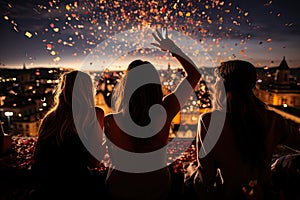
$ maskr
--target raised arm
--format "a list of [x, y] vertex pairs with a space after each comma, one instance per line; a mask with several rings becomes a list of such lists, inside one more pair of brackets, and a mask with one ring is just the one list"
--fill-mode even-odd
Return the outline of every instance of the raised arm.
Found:
[[191, 59], [168, 37], [168, 33], [167, 29], [165, 39], [160, 32], [156, 30], [157, 35], [153, 34], [153, 36], [157, 43], [150, 43], [159, 48], [163, 51], [167, 51], [171, 52], [174, 57], [178, 60], [184, 69], [186, 73], [185, 77], [179, 84], [173, 93], [165, 97], [163, 103], [168, 113], [175, 116], [179, 112], [181, 108], [189, 97], [199, 81], [201, 77], [201, 75], [198, 70], [197, 67]]

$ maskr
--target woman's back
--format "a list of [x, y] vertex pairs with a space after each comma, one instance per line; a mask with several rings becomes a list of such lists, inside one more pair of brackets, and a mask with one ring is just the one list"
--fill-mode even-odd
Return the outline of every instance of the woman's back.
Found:
[[[264, 152], [260, 152], [263, 157], [262, 162], [256, 163], [254, 167], [248, 163], [241, 153], [240, 149], [240, 145], [237, 145], [236, 134], [244, 134], [242, 133], [235, 133], [235, 129], [231, 126], [236, 122], [232, 114], [227, 113], [223, 129], [219, 138], [211, 153], [210, 151], [207, 156], [199, 160], [202, 167], [202, 173], [205, 179], [208, 183], [214, 180], [217, 168], [221, 169], [222, 176], [224, 181], [223, 190], [225, 199], [231, 199], [243, 197], [247, 193], [251, 193], [251, 189], [253, 189], [257, 199], [263, 199], [264, 193], [263, 191], [268, 191], [271, 183], [271, 161], [276, 145], [281, 144], [286, 144], [299, 149], [300, 147], [300, 135], [297, 129], [294, 129], [288, 125], [286, 121], [279, 115], [271, 111], [264, 109], [256, 109], [257, 118], [262, 120], [263, 127], [264, 141], [265, 147]], [[211, 116], [211, 113], [207, 113], [201, 116], [203, 122], [201, 126], [208, 128]], [[201, 136], [203, 140], [206, 133], [201, 132]], [[222, 113], [215, 111], [214, 114], [218, 115]], [[257, 158], [258, 160], [260, 155], [259, 154]], [[257, 146], [253, 146], [254, 149]]]
[[[164, 134], [160, 133], [150, 138], [136, 138], [129, 135], [119, 128], [118, 124], [116, 124], [114, 117], [122, 118], [122, 113], [110, 114], [106, 116], [104, 122], [106, 127], [105, 132], [108, 141], [108, 148], [112, 166], [109, 170], [107, 180], [108, 191], [112, 199], [154, 199], [166, 199], [171, 185], [170, 174], [165, 162], [166, 158], [166, 153], [160, 154], [161, 158], [156, 159], [157, 162], [162, 162], [162, 166], [166, 166], [160, 169], [148, 172], [138, 173], [122, 171], [122, 166], [116, 166], [116, 162], [121, 165], [131, 161], [123, 157], [118, 148], [132, 153], [139, 153], [141, 154], [155, 151], [167, 144], [167, 138], [163, 139], [157, 135]], [[133, 165], [137, 167], [145, 165], [145, 163], [134, 163]], [[163, 128], [163, 131], [169, 131], [169, 129]], [[119, 123], [123, 123], [121, 119]]]
[[54, 138], [49, 137], [45, 140], [38, 140], [35, 151], [35, 162], [32, 167], [36, 184], [37, 198], [49, 199], [58, 198], [56, 199], [73, 198], [77, 197], [81, 198], [90, 196], [96, 190], [92, 184], [92, 177], [88, 168], [90, 155], [81, 142], [79, 137], [72, 138], [61, 145], [57, 145]]

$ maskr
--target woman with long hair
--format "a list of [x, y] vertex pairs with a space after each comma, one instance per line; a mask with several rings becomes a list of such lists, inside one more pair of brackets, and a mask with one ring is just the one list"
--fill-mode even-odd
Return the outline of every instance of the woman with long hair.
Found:
[[[104, 152], [101, 145], [103, 135], [100, 129], [101, 124], [97, 121], [97, 116], [103, 119], [103, 112], [98, 108], [95, 109], [93, 88], [93, 84], [90, 76], [86, 73], [74, 70], [74, 71], [64, 73], [60, 78], [60, 81], [55, 92], [54, 101], [54, 105], [43, 118], [38, 131], [38, 138], [34, 152], [34, 163], [32, 167], [36, 180], [36, 194], [43, 199], [56, 199], [86, 197], [90, 196], [92, 191], [91, 176], [89, 167], [96, 167], [101, 156]], [[95, 158], [93, 152], [88, 150], [88, 145], [93, 144], [90, 140], [97, 140], [99, 143], [97, 151], [99, 151], [99, 157]]]
[[[271, 161], [276, 145], [281, 144], [289, 145], [293, 148], [300, 149], [300, 135], [299, 130], [289, 125], [285, 119], [281, 116], [272, 111], [268, 110], [266, 105], [256, 97], [252, 91], [256, 84], [257, 75], [255, 67], [250, 62], [239, 60], [233, 60], [224, 62], [215, 70], [217, 78], [216, 81], [213, 101], [214, 111], [203, 114], [200, 117], [198, 126], [197, 143], [199, 167], [199, 175], [197, 181], [200, 185], [196, 184], [196, 191], [201, 199], [211, 199], [210, 197], [216, 194], [217, 187], [218, 189], [217, 195], [223, 199], [270, 199], [271, 171]], [[220, 132], [219, 137], [214, 146], [208, 151], [206, 149], [209, 145], [209, 139], [216, 131], [214, 123], [222, 123], [214, 120], [223, 118], [219, 116], [225, 116], [224, 125]], [[215, 185], [217, 181], [216, 177], [219, 177], [219, 183], [223, 183], [220, 188]]]
[[171, 186], [170, 174], [166, 162], [166, 153], [163, 149], [168, 144], [169, 132], [172, 120], [181, 109], [180, 105], [188, 99], [200, 79], [200, 74], [194, 63], [177, 47], [173, 41], [168, 38], [168, 33], [164, 38], [158, 30], [157, 35], [153, 34], [156, 41], [153, 45], [164, 51], [170, 51], [175, 58], [180, 62], [186, 73], [184, 80], [180, 82], [175, 91], [164, 97], [162, 91], [159, 74], [153, 65], [149, 61], [135, 60], [130, 63], [124, 76], [115, 88], [113, 98], [113, 103], [114, 113], [105, 116], [104, 121], [104, 128], [112, 165], [109, 170], [106, 182], [109, 194], [112, 199], [128, 199], [132, 200], [137, 199], [166, 199]]

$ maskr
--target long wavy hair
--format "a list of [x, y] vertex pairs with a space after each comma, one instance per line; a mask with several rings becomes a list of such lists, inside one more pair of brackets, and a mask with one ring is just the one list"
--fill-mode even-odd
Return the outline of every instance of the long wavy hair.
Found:
[[[230, 61], [224, 62], [216, 69], [216, 74], [218, 77], [215, 86], [215, 92], [213, 102], [214, 109], [224, 111], [226, 110], [228, 118], [230, 118], [231, 126], [234, 132], [235, 139], [241, 154], [242, 159], [247, 162], [253, 167], [254, 167], [263, 162], [265, 149], [265, 130], [262, 121], [257, 114], [257, 109], [266, 109], [266, 105], [255, 96], [252, 89], [255, 87], [257, 76], [255, 67], [250, 62], [239, 60], [234, 60]], [[225, 86], [225, 90], [221, 90], [223, 86]]]
[[[40, 139], [45, 139], [51, 137], [55, 139], [57, 144], [61, 144], [78, 133], [83, 134], [89, 134], [89, 132], [97, 128], [97, 120], [95, 110], [94, 101], [93, 84], [90, 76], [84, 72], [73, 70], [75, 71], [67, 72], [61, 75], [59, 83], [57, 86], [54, 96], [54, 104], [52, 108], [47, 113], [44, 117], [42, 121], [38, 131]], [[86, 137], [85, 135], [82, 136]]]
[[153, 104], [161, 104], [163, 97], [162, 86], [159, 84], [147, 84], [140, 87], [130, 96], [129, 95], [127, 87], [135, 82], [135, 76], [129, 73], [129, 71], [137, 67], [148, 68], [147, 72], [151, 71], [152, 72], [146, 75], [151, 77], [156, 83], [160, 83], [159, 74], [155, 68], [150, 62], [146, 61], [138, 60], [133, 60], [129, 65], [124, 75], [114, 89], [114, 93], [112, 99], [113, 112], [120, 112], [124, 113], [129, 110], [132, 119], [137, 125], [144, 126], [150, 123], [150, 118], [148, 113], [150, 108]]

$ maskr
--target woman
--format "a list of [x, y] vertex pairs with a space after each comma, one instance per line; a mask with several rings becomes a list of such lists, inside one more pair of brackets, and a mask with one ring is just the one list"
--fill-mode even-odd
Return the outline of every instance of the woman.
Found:
[[[172, 120], [180, 110], [180, 105], [188, 99], [200, 79], [200, 75], [194, 63], [177, 47], [173, 41], [168, 38], [167, 31], [165, 39], [157, 30], [157, 36], [153, 35], [158, 44], [152, 43], [164, 51], [170, 51], [173, 55], [182, 65], [186, 73], [186, 77], [178, 86], [176, 90], [163, 98], [162, 88], [158, 72], [152, 64], [148, 61], [136, 60], [130, 63], [126, 71], [125, 75], [118, 84], [115, 89], [113, 97], [114, 100], [113, 105], [115, 109], [115, 113], [106, 115], [104, 119], [104, 128], [107, 139], [109, 149], [109, 153], [112, 163], [107, 179], [107, 185], [108, 191], [112, 199], [128, 199], [132, 200], [137, 199], [166, 199], [171, 185], [169, 172], [165, 161], [166, 152], [162, 150], [168, 143], [169, 132]], [[153, 152], [158, 152], [153, 159], [146, 157]], [[158, 105], [161, 110], [153, 108]], [[135, 157], [138, 153], [142, 157]], [[120, 153], [124, 151], [128, 153]]]
[[[199, 199], [211, 199], [212, 196], [217, 195], [223, 199], [272, 199], [270, 192], [271, 176], [271, 161], [276, 145], [281, 144], [286, 144], [293, 148], [300, 149], [300, 134], [297, 129], [289, 125], [284, 118], [272, 111], [268, 110], [266, 106], [254, 95], [252, 90], [255, 86], [257, 77], [255, 68], [250, 62], [239, 60], [233, 60], [221, 63], [216, 72], [217, 78], [215, 85], [214, 104], [215, 111], [200, 115], [199, 123], [198, 125], [197, 144], [199, 163], [199, 172], [196, 187]], [[214, 132], [214, 119], [221, 119], [222, 114], [226, 118], [218, 140], [210, 152], [206, 150], [208, 146], [206, 139], [210, 137]], [[217, 188], [214, 184], [218, 181], [215, 175], [220, 174], [219, 181], [223, 183], [216, 193]], [[204, 152], [205, 155], [199, 155]]]
[[[95, 108], [94, 102], [93, 85], [92, 81], [89, 75], [83, 72], [77, 71], [71, 71], [62, 75], [54, 97], [55, 104], [51, 110], [44, 117], [39, 128], [37, 141], [34, 152], [34, 159], [33, 170], [36, 180], [36, 190], [34, 194], [37, 198], [46, 199], [55, 199], [92, 197], [94, 193], [92, 180], [89, 168], [97, 166], [98, 162], [86, 147], [90, 144], [96, 144], [89, 141], [96, 140], [100, 145], [102, 141], [102, 133], [96, 115], [103, 118], [103, 113], [100, 108]], [[104, 153], [104, 151], [99, 144], [97, 151]]]

